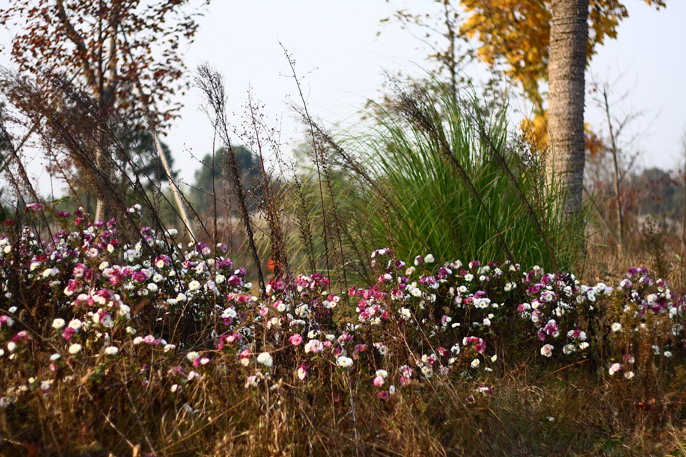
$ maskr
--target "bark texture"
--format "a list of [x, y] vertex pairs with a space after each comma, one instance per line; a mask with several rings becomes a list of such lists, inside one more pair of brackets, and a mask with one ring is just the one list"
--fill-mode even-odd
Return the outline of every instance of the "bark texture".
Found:
[[587, 54], [589, 0], [552, 0], [551, 5], [552, 16], [551, 21], [549, 59], [548, 129], [550, 149], [546, 162], [546, 171], [549, 179], [553, 178], [566, 191], [565, 212], [567, 216], [576, 214], [581, 210], [585, 158], [584, 125], [585, 70]]

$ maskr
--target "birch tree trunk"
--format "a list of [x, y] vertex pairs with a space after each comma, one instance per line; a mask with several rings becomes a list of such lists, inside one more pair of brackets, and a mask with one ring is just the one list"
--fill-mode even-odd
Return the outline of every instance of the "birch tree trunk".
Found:
[[554, 178], [557, 184], [566, 192], [565, 211], [567, 217], [577, 214], [581, 209], [585, 158], [584, 125], [585, 69], [587, 59], [588, 21], [589, 0], [553, 0], [550, 5], [552, 13], [550, 35], [549, 63], [548, 128], [550, 149], [546, 161], [546, 170], [548, 179]]

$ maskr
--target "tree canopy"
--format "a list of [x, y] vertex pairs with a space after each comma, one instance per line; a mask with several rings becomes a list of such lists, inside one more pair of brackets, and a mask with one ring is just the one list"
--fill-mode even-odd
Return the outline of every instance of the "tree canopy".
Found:
[[[11, 56], [21, 71], [29, 72], [45, 83], [57, 75], [62, 76], [93, 97], [106, 115], [117, 109], [138, 119], [142, 110], [149, 110], [155, 123], [168, 121], [178, 107], [172, 104], [170, 96], [185, 86], [180, 81], [185, 66], [179, 52], [180, 44], [193, 38], [197, 30], [196, 16], [200, 13], [198, 9], [185, 7], [188, 3], [205, 4], [207, 0], [188, 1], [184, 0], [105, 0], [93, 1], [71, 0], [9, 0], [9, 6], [0, 8], [0, 25], [11, 26], [18, 31], [11, 41]], [[135, 93], [138, 83], [142, 93]]]

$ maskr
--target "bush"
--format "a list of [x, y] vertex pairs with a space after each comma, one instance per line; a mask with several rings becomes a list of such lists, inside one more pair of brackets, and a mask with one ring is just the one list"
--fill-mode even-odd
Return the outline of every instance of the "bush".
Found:
[[418, 252], [431, 252], [440, 258], [475, 258], [543, 265], [553, 269], [570, 269], [579, 258], [583, 243], [583, 218], [572, 220], [563, 217], [562, 194], [554, 183], [545, 183], [539, 154], [534, 152], [527, 143], [509, 132], [505, 109], [486, 116], [474, 100], [457, 97], [450, 89], [442, 87], [435, 91], [400, 88], [394, 103], [375, 109], [371, 128], [338, 142], [315, 126], [318, 134], [311, 153], [319, 156], [319, 168], [310, 175], [310, 187], [307, 192], [311, 218], [318, 218], [315, 226], [342, 226], [329, 234], [329, 251], [342, 251], [346, 260], [360, 260], [359, 252], [382, 246], [391, 247], [401, 258], [410, 258]]

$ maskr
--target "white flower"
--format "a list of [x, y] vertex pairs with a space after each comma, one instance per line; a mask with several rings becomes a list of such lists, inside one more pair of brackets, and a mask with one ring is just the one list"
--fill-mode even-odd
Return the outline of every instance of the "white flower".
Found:
[[82, 348], [82, 345], [76, 343], [69, 346], [68, 351], [70, 354], [74, 355], [80, 352]]
[[381, 343], [375, 343], [374, 345], [378, 351], [380, 355], [385, 356], [388, 352], [388, 348], [385, 344]]
[[423, 375], [427, 378], [431, 378], [433, 375], [433, 371], [430, 365], [425, 365], [421, 367], [421, 371]]
[[379, 377], [385, 378], [388, 376], [388, 372], [386, 370], [380, 369], [381, 370], [377, 370], [375, 374], [377, 376], [381, 376]]
[[252, 387], [257, 387], [259, 384], [259, 380], [258, 376], [254, 375], [250, 375], [246, 380], [245, 388]]
[[307, 304], [302, 304], [297, 307], [296, 306], [295, 312], [298, 317], [306, 317], [310, 312], [310, 310]]
[[127, 318], [128, 319], [130, 319], [130, 312], [131, 310], [129, 306], [124, 304], [121, 304], [118, 311], [118, 314]]
[[193, 280], [188, 284], [188, 288], [190, 291], [194, 291], [199, 289], [201, 286], [201, 285], [197, 280]]
[[237, 317], [237, 313], [234, 307], [227, 307], [222, 313], [221, 317], [224, 319]]
[[352, 366], [354, 361], [350, 358], [345, 356], [339, 356], [337, 359], [337, 365], [344, 368], [348, 368]]
[[191, 351], [186, 356], [188, 360], [192, 362], [200, 356], [200, 354], [199, 353], [195, 351]]
[[636, 374], [632, 371], [628, 371], [624, 373], [624, 377], [627, 379], [632, 379], [635, 375]]
[[474, 368], [478, 368], [480, 365], [480, 360], [478, 359], [473, 359], [470, 365]]
[[50, 356], [50, 361], [55, 361], [61, 358], [61, 355], [57, 353], [55, 353]]
[[545, 356], [546, 357], [551, 357], [553, 353], [554, 346], [551, 345], [551, 344], [547, 344], [543, 346], [540, 351], [541, 355]]
[[303, 380], [307, 375], [307, 370], [302, 367], [299, 367], [297, 371], [297, 375], [300, 380]]
[[78, 319], [72, 319], [69, 323], [69, 327], [79, 330], [82, 326], [83, 325], [81, 321]]
[[8, 350], [11, 352], [13, 352], [16, 348], [17, 346], [15, 342], [10, 341], [7, 345]]
[[668, 351], [664, 351], [663, 355], [668, 358], [672, 357], [672, 352]]
[[115, 324], [111, 316], [107, 313], [100, 316], [99, 317], [99, 321], [103, 326], [107, 327], [111, 327]]
[[273, 363], [273, 359], [270, 353], [266, 352], [261, 352], [257, 357], [257, 362], [269, 368], [271, 368]]
[[616, 322], [611, 325], [611, 329], [613, 332], [617, 332], [621, 331], [622, 327], [622, 326], [620, 323]]
[[322, 342], [316, 339], [311, 339], [306, 344], [304, 348], [305, 352], [308, 353], [312, 352], [315, 353], [322, 352], [323, 348]]
[[52, 324], [52, 328], [56, 329], [60, 329], [65, 326], [65, 320], [60, 318], [55, 318]]
[[427, 254], [424, 259], [424, 262], [428, 264], [430, 264], [434, 262], [435, 260], [434, 256], [431, 254]]
[[115, 346], [109, 346], [105, 348], [104, 352], [108, 355], [116, 355], [118, 352], [118, 348]]

